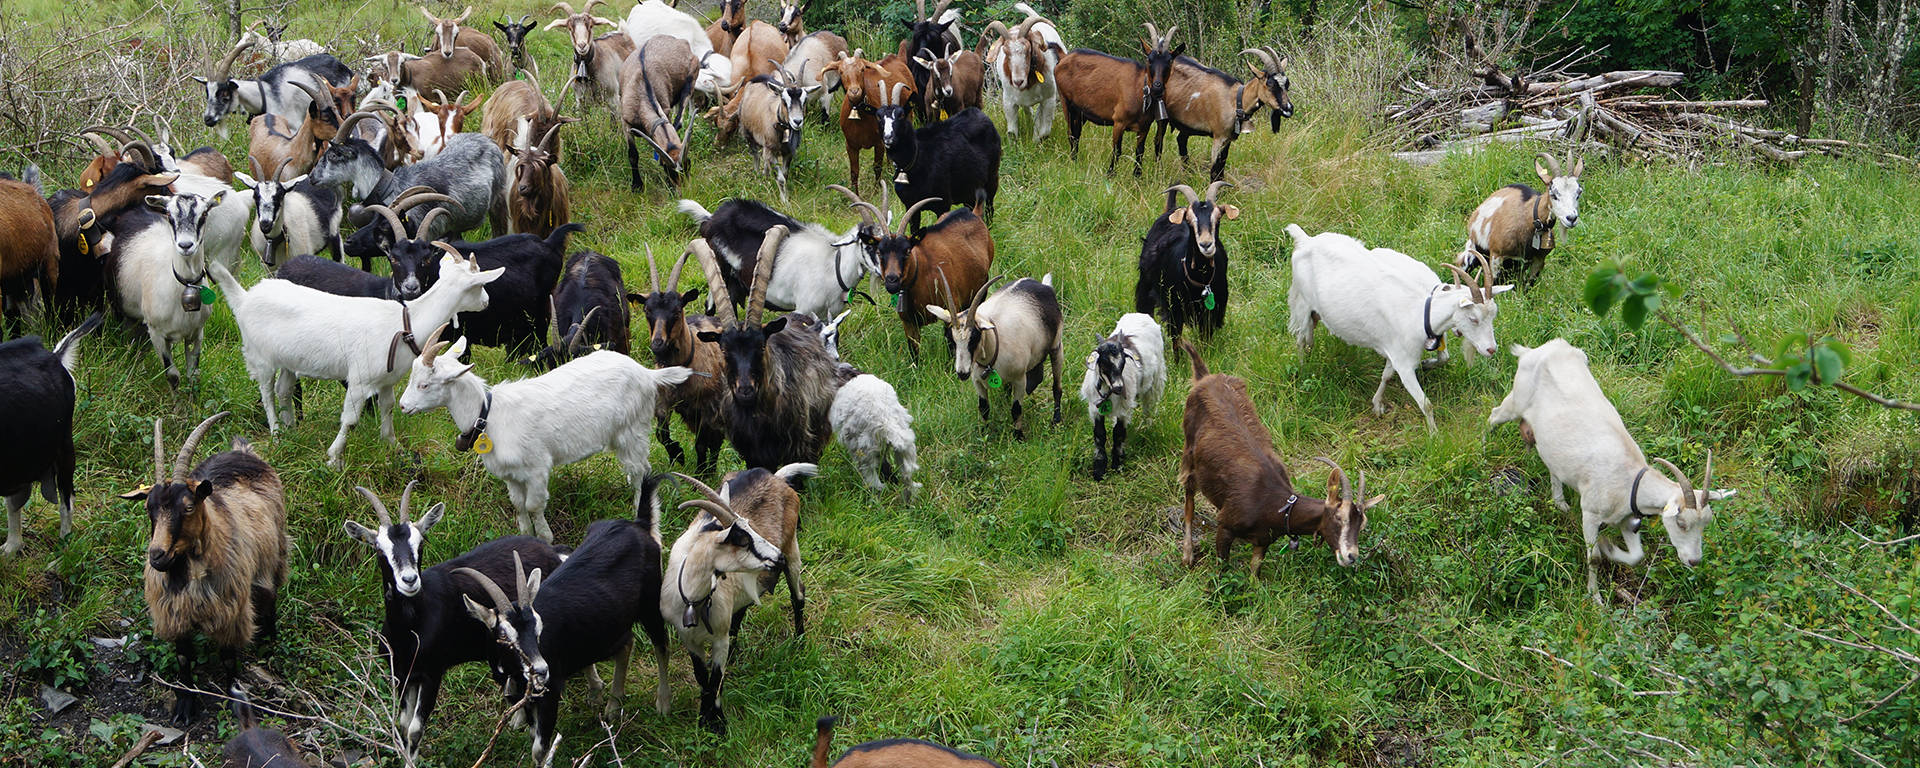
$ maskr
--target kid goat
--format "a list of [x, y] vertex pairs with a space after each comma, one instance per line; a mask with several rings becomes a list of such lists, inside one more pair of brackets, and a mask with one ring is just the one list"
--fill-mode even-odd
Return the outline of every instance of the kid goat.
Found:
[[1470, 268], [1483, 259], [1489, 262], [1496, 278], [1504, 271], [1524, 261], [1525, 271], [1519, 280], [1523, 285], [1537, 281], [1546, 259], [1556, 244], [1555, 223], [1569, 230], [1577, 226], [1584, 159], [1574, 160], [1572, 173], [1563, 174], [1558, 160], [1548, 153], [1540, 153], [1535, 164], [1536, 173], [1546, 186], [1545, 195], [1524, 184], [1509, 185], [1498, 190], [1481, 203], [1469, 217], [1467, 239], [1459, 259], [1460, 267]]
[[[1704, 528], [1714, 519], [1710, 503], [1733, 496], [1737, 491], [1712, 489], [1712, 452], [1708, 452], [1698, 488], [1670, 462], [1658, 457], [1652, 459], [1672, 478], [1651, 470], [1648, 460], [1591, 374], [1585, 352], [1558, 338], [1532, 350], [1516, 344], [1509, 349], [1518, 359], [1513, 389], [1489, 415], [1490, 427], [1520, 419], [1524, 431], [1530, 427], [1534, 445], [1550, 474], [1553, 501], [1562, 512], [1570, 508], [1564, 497], [1565, 486], [1571, 484], [1579, 494], [1582, 510], [1582, 528], [1587, 548], [1587, 588], [1595, 602], [1605, 605], [1598, 586], [1598, 565], [1606, 559], [1632, 567], [1645, 557], [1639, 533], [1645, 519], [1658, 515], [1681, 562], [1690, 568], [1701, 563]], [[1620, 530], [1624, 550], [1602, 535], [1603, 526]]]
[[713, 316], [699, 315], [689, 319], [685, 309], [700, 296], [698, 287], [680, 293], [678, 285], [687, 260], [694, 250], [690, 246], [675, 263], [663, 289], [651, 249], [647, 250], [652, 291], [646, 294], [628, 294], [628, 300], [641, 305], [650, 330], [649, 347], [656, 365], [689, 367], [695, 374], [663, 395], [656, 408], [656, 438], [663, 444], [672, 463], [684, 464], [686, 455], [670, 433], [670, 413], [678, 413], [694, 440], [695, 465], [702, 475], [714, 475], [719, 450], [726, 440], [730, 395], [719, 343], [699, 340], [698, 331], [719, 329]]
[[1429, 402], [1415, 374], [1425, 351], [1440, 351], [1439, 363], [1448, 359], [1444, 337], [1451, 332], [1463, 338], [1470, 353], [1490, 357], [1496, 353], [1493, 323], [1499, 310], [1493, 297], [1512, 289], [1511, 285], [1492, 285], [1492, 270], [1484, 271], [1478, 284], [1456, 265], [1447, 265], [1457, 278], [1452, 285], [1443, 284], [1427, 266], [1402, 253], [1384, 248], [1368, 249], [1363, 242], [1336, 232], [1310, 237], [1295, 224], [1286, 228], [1296, 243], [1292, 255], [1293, 276], [1289, 291], [1289, 327], [1303, 351], [1310, 347], [1315, 323], [1324, 323], [1333, 335], [1353, 345], [1372, 349], [1388, 359], [1372, 401], [1375, 414], [1384, 412], [1383, 396], [1388, 380], [1396, 374], [1425, 417], [1430, 434], [1437, 430]]
[[1060, 373], [1062, 350], [1062, 315], [1049, 273], [1038, 281], [1023, 277], [988, 297], [998, 278], [981, 287], [963, 311], [951, 312], [937, 305], [927, 305], [926, 310], [946, 324], [949, 340], [955, 352], [955, 374], [963, 381], [973, 381], [981, 417], [985, 422], [989, 417], [988, 388], [1007, 387], [1016, 440], [1025, 438], [1022, 402], [1026, 395], [1038, 388], [1044, 375], [1043, 365], [1051, 361], [1053, 377], [1054, 424], [1062, 420]]
[[[1092, 470], [1093, 477], [1099, 481], [1109, 468], [1117, 471], [1122, 468], [1127, 431], [1135, 410], [1153, 406], [1160, 401], [1166, 385], [1164, 340], [1160, 329], [1151, 316], [1137, 312], [1123, 315], [1110, 335], [1098, 338], [1086, 361], [1086, 371], [1080, 392], [1092, 424], [1096, 452]], [[1106, 422], [1110, 416], [1113, 421], [1111, 452], [1108, 447]]]

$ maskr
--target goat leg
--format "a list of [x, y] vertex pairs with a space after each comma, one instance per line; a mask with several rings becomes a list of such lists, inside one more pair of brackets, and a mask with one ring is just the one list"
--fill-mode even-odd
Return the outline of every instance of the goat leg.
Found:
[[1061, 424], [1063, 419], [1062, 404], [1062, 388], [1060, 380], [1060, 371], [1062, 363], [1062, 352], [1060, 347], [1055, 347], [1050, 354], [1052, 377], [1053, 415], [1052, 423], [1056, 425]]
[[1184, 497], [1182, 532], [1182, 550], [1183, 564], [1190, 569], [1195, 563], [1192, 532], [1194, 521], [1194, 511], [1197, 482], [1192, 475], [1190, 447], [1188, 449], [1189, 455], [1182, 456], [1184, 483]]
[[795, 637], [803, 635], [805, 630], [804, 608], [805, 604], [805, 591], [799, 577], [801, 572], [801, 561], [797, 540], [791, 542], [784, 555], [786, 560], [783, 569], [790, 593]]
[[1268, 548], [1264, 545], [1254, 544], [1250, 566], [1249, 577], [1250, 582], [1257, 584], [1259, 581], [1259, 572]]
[[630, 172], [630, 190], [635, 193], [642, 192], [644, 188], [638, 165], [638, 151], [631, 132], [629, 132], [626, 141], [627, 156]]
[[1021, 399], [1010, 394], [1010, 412], [1014, 430], [1014, 436], [1016, 440], [1025, 440], [1024, 421], [1024, 411]]
[[1111, 468], [1117, 472], [1123, 468], [1124, 460], [1124, 447], [1127, 430], [1127, 421], [1123, 419], [1116, 419], [1113, 429], [1112, 446], [1110, 452], [1112, 459]]
[[[1142, 176], [1144, 171], [1144, 153], [1147, 140], [1147, 128], [1143, 124], [1139, 129], [1135, 148], [1134, 157], [1136, 165], [1135, 170], [1136, 177]], [[1116, 124], [1116, 132], [1119, 130]]]
[[174, 645], [178, 683], [182, 688], [176, 690], [175, 703], [171, 714], [172, 724], [184, 728], [198, 718], [201, 708], [198, 694], [189, 689], [193, 686], [193, 676], [194, 644], [190, 634], [175, 640]]
[[665, 448], [671, 463], [684, 466], [685, 453], [679, 444], [672, 438], [669, 419], [663, 416], [655, 421], [655, 439]]
[[[1093, 434], [1096, 451], [1092, 471], [1092, 477], [1097, 481], [1103, 479], [1108, 465], [1108, 455], [1106, 445], [1107, 438], [1106, 419], [1102, 417], [1096, 417], [1093, 421]], [[1116, 428], [1121, 428], [1119, 424], [1116, 423]]]

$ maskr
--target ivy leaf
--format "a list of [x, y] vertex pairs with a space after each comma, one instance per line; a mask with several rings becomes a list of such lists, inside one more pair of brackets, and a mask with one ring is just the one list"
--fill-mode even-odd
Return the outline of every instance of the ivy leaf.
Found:
[[1650, 298], [1658, 298], [1635, 294], [1627, 297], [1621, 304], [1621, 319], [1630, 329], [1637, 330], [1642, 328], [1649, 310], [1647, 303]]
[[1615, 300], [1614, 279], [1619, 274], [1618, 269], [1608, 265], [1591, 273], [1585, 283], [1583, 294], [1586, 305], [1597, 316], [1605, 318]]
[[1823, 343], [1812, 348], [1811, 353], [1812, 363], [1821, 383], [1830, 384], [1838, 382], [1844, 374], [1845, 362], [1839, 352], [1835, 350], [1833, 343]]

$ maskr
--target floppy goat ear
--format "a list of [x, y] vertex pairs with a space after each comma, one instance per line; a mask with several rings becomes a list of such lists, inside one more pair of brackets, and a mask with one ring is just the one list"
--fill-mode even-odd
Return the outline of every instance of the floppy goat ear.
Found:
[[1188, 208], [1184, 207], [1176, 207], [1169, 215], [1169, 221], [1176, 224], [1183, 223], [1186, 219], [1188, 215]]
[[926, 305], [927, 312], [943, 323], [951, 323], [952, 319], [952, 315], [945, 309], [934, 305]]
[[352, 520], [346, 520], [344, 524], [344, 530], [351, 537], [370, 545], [377, 546], [377, 534], [373, 531]]
[[469, 615], [491, 629], [497, 626], [499, 617], [493, 609], [480, 605], [469, 596], [462, 594], [462, 600]]

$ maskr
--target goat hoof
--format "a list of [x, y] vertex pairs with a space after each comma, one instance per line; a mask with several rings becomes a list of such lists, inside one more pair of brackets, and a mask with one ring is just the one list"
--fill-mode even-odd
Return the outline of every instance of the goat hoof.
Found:
[[192, 724], [200, 716], [201, 706], [197, 695], [182, 693], [177, 696], [171, 715], [171, 722], [176, 726], [183, 728]]

